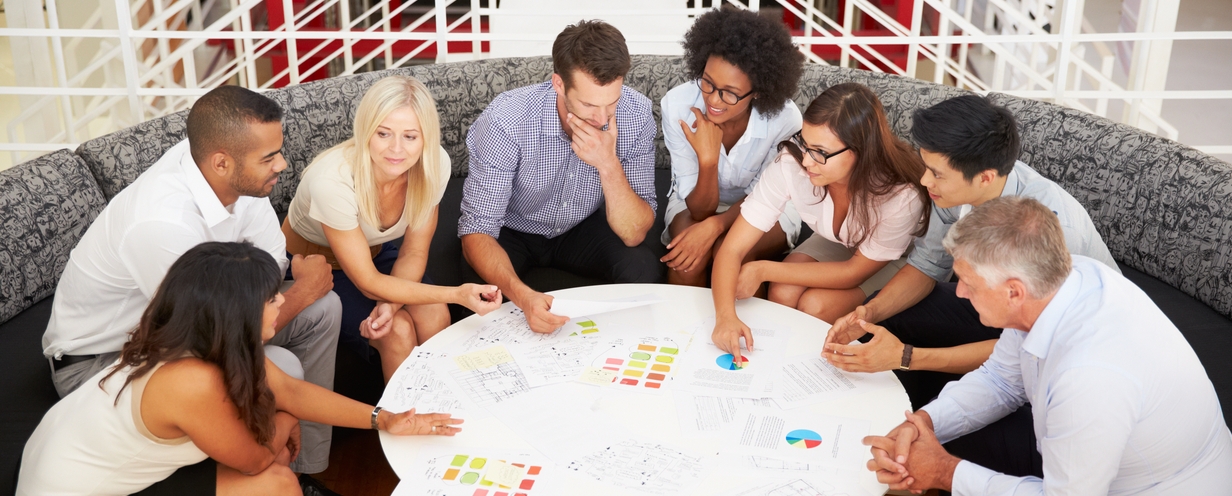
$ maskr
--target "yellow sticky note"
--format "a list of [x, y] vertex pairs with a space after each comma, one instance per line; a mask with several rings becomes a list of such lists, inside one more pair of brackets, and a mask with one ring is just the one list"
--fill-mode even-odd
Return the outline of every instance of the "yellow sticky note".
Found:
[[579, 377], [577, 381], [595, 385], [605, 386], [611, 384], [618, 374], [613, 371], [595, 367], [587, 367]]
[[502, 486], [513, 487], [517, 487], [521, 482], [526, 473], [526, 468], [514, 466], [501, 461], [492, 461], [488, 466], [484, 478]]
[[513, 358], [503, 346], [495, 346], [454, 357], [455, 362], [459, 368], [465, 371], [470, 371], [480, 369], [489, 368], [499, 364], [513, 362]]

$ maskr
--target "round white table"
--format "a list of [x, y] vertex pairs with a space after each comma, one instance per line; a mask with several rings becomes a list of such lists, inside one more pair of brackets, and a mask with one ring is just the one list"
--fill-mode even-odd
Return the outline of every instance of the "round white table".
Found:
[[[578, 300], [613, 300], [654, 294], [667, 302], [648, 307], [658, 328], [687, 328], [715, 315], [710, 289], [658, 284], [614, 284], [574, 288], [552, 292], [552, 296]], [[473, 445], [479, 438], [494, 449], [534, 452], [531, 446], [493, 417], [464, 422], [462, 432], [455, 437], [420, 436], [398, 437], [380, 433], [382, 447], [391, 466], [403, 481], [416, 481], [421, 474], [408, 473], [421, 446]], [[597, 409], [618, 419], [644, 418], [644, 411], [662, 412], [661, 422], [624, 422], [629, 430], [645, 438], [702, 452], [717, 452], [721, 444], [718, 438], [700, 444], [696, 439], [682, 440], [672, 394], [654, 395], [639, 394], [639, 402], [619, 401], [624, 395], [640, 393], [614, 392], [610, 402], [604, 397]], [[910, 409], [908, 397], [896, 379], [893, 386], [802, 408], [820, 414], [866, 420], [871, 424], [870, 434], [884, 434], [904, 420], [903, 412]], [[820, 353], [829, 324], [796, 310], [761, 299], [752, 298], [737, 302], [737, 311], [744, 323], [756, 326], [758, 322], [771, 322], [791, 331], [789, 342], [790, 354]], [[746, 474], [712, 471], [706, 474], [694, 494], [724, 494], [762, 482], [808, 477], [803, 473], [781, 472], [781, 477], [768, 478], [765, 473]], [[421, 346], [425, 350], [439, 350], [473, 333], [487, 323], [487, 319], [473, 315], [451, 326]], [[560, 474], [566, 478], [572, 494], [617, 495], [626, 492], [574, 474]], [[867, 495], [884, 495], [887, 487], [877, 482], [874, 474], [862, 468], [845, 483], [858, 487]]]

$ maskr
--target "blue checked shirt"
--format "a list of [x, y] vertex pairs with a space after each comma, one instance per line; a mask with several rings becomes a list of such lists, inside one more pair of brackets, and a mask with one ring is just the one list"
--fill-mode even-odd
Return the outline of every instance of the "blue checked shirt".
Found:
[[[598, 172], [579, 158], [572, 149], [570, 139], [563, 131], [556, 105], [557, 97], [549, 82], [503, 92], [492, 102], [470, 128], [466, 143], [470, 154], [469, 173], [464, 185], [458, 236], [481, 232], [498, 238], [502, 227], [551, 238], [561, 235], [598, 210], [604, 199]], [[657, 127], [652, 115], [652, 103], [647, 97], [628, 87], [624, 86], [615, 111], [618, 131], [616, 153], [633, 191], [653, 208], [657, 209], [654, 181], [654, 143]]]

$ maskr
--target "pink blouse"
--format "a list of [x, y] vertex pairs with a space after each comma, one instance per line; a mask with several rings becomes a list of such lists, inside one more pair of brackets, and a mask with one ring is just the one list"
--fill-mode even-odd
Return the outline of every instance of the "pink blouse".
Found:
[[[822, 191], [810, 182], [807, 173], [789, 153], [780, 153], [776, 161], [766, 167], [760, 179], [741, 206], [741, 216], [753, 226], [764, 232], [772, 228], [788, 202], [792, 202], [803, 223], [825, 239], [853, 248], [848, 230], [851, 214], [842, 222], [837, 240], [833, 233], [834, 205], [830, 194], [821, 199], [817, 193]], [[878, 213], [872, 216], [876, 223], [857, 249], [867, 258], [876, 261], [888, 261], [900, 258], [910, 245], [919, 226], [924, 203], [913, 185], [905, 184], [894, 189], [891, 193], [876, 201]]]

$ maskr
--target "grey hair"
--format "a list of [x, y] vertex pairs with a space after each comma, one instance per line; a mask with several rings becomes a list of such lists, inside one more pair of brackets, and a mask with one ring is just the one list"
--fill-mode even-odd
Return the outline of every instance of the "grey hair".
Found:
[[1056, 214], [1033, 198], [1017, 196], [997, 198], [982, 204], [956, 223], [949, 231], [943, 241], [944, 247], [955, 258], [964, 260], [990, 285], [998, 285], [1011, 278], [1021, 280], [1032, 298], [1042, 298], [1057, 290], [1071, 272], [1071, 257], [1066, 246], [1063, 232]]

